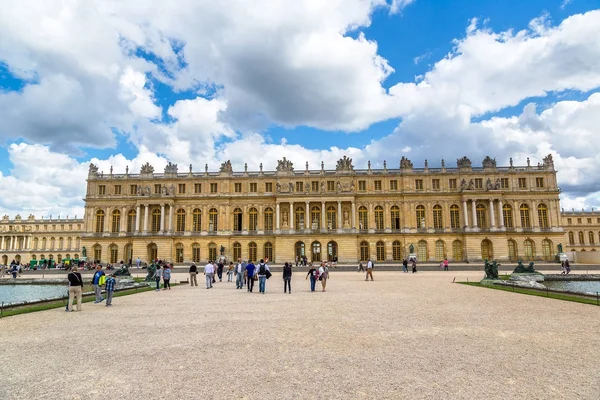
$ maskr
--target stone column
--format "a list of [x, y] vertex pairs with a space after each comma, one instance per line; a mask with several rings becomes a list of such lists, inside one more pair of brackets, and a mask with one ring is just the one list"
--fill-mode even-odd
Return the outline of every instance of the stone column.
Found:
[[1, 237], [0, 238], [0, 250], [4, 250], [5, 237], [3, 236]]
[[172, 204], [170, 205], [169, 206], [169, 232], [173, 232], [173, 217], [174, 205]]
[[135, 228], [135, 232], [138, 233], [139, 233], [140, 229], [140, 222], [141, 220], [140, 207], [139, 203], [136, 208], [136, 215]]
[[143, 226], [144, 233], [146, 233], [148, 232], [148, 228], [149, 210], [149, 206], [150, 205], [146, 204], [144, 206], [144, 228]]
[[352, 216], [351, 219], [351, 227], [352, 229], [356, 229], [356, 206], [354, 201], [352, 201], [351, 206], [351, 212]]
[[337, 214], [337, 229], [341, 229], [343, 228], [342, 221], [342, 202], [340, 201], [338, 201]]
[[306, 201], [305, 206], [305, 215], [304, 228], [307, 229], [312, 229], [312, 223], [310, 215], [310, 202], [308, 201]]
[[160, 232], [164, 231], [164, 223], [165, 217], [164, 219], [165, 213], [165, 204], [161, 204], [161, 208], [160, 225], [159, 230]]
[[464, 222], [464, 226], [467, 227], [469, 227], [468, 215], [467, 202], [464, 198], [462, 202], [463, 206]]
[[9, 251], [13, 249], [13, 241], [14, 237], [12, 236], [10, 236], [9, 240], [10, 240], [8, 249]]
[[206, 231], [208, 230], [209, 222], [208, 208], [206, 205], [202, 205], [202, 216], [201, 227], [201, 231]]
[[321, 228], [322, 230], [327, 229], [327, 224], [326, 209], [325, 202], [322, 201], [321, 226]]
[[538, 214], [537, 205], [536, 201], [532, 200], [530, 202], [531, 214], [530, 216], [531, 220], [531, 224], [532, 228], [540, 228], [540, 223]]
[[477, 222], [476, 209], [476, 200], [474, 199], [472, 199], [472, 219], [473, 217], [472, 226], [473, 228], [477, 228], [478, 226]]
[[294, 205], [293, 201], [290, 201], [289, 206], [289, 229], [295, 229], [294, 220], [295, 213], [294, 210]]
[[522, 228], [521, 219], [520, 208], [519, 201], [515, 200], [514, 202], [513, 200], [513, 218], [514, 226], [517, 228]]
[[122, 207], [121, 224], [121, 228], [120, 231], [124, 233], [127, 231], [127, 222], [128, 218], [127, 211], [127, 207], [123, 206], [125, 207]]
[[494, 200], [492, 199], [489, 200], [490, 204], [490, 210], [491, 224], [491, 228], [495, 228], [495, 217]]
[[498, 203], [499, 215], [499, 225], [502, 229], [504, 227], [503, 208], [503, 204], [502, 199], [499, 199]]
[[276, 217], [276, 229], [279, 230], [280, 228], [280, 204], [278, 203], [276, 203], [276, 214], [275, 219]]

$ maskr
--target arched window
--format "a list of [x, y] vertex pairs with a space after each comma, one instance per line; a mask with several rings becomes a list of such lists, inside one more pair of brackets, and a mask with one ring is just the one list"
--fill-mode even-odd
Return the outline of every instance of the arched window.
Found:
[[304, 207], [300, 206], [296, 208], [295, 213], [295, 229], [300, 230], [304, 229], [308, 226], [305, 225], [305, 214]]
[[523, 204], [520, 206], [520, 210], [521, 224], [523, 228], [531, 228], [530, 209], [528, 205], [527, 204]]
[[337, 251], [338, 247], [336, 242], [334, 241], [330, 241], [327, 246], [327, 260], [331, 262], [337, 262], [338, 253]]
[[493, 246], [491, 241], [487, 239], [484, 239], [481, 243], [481, 249], [482, 259], [491, 261], [493, 258]]
[[177, 210], [176, 217], [176, 231], [179, 232], [183, 232], [185, 231], [186, 219], [186, 214], [185, 210], [181, 208]]
[[118, 262], [118, 246], [115, 244], [111, 244], [109, 248], [110, 257], [110, 261], [108, 261], [112, 264], [114, 264]]
[[581, 230], [578, 234], [579, 244], [583, 245], [585, 244], [584, 235], [584, 234]]
[[424, 240], [422, 240], [418, 242], [417, 249], [417, 255], [418, 261], [423, 262], [429, 261], [428, 260], [428, 255], [427, 242]]
[[595, 243], [594, 233], [593, 231], [589, 231], [588, 234], [588, 242], [590, 245], [594, 245]]
[[249, 231], [253, 232], [257, 230], [258, 218], [258, 210], [253, 207], [249, 209]]
[[120, 230], [121, 212], [118, 210], [114, 210], [112, 213], [112, 217], [111, 232], [114, 233], [118, 233]]
[[486, 207], [482, 204], [477, 204], [476, 209], [476, 213], [477, 223], [478, 227], [483, 228], [487, 228], [486, 211]]
[[460, 210], [458, 205], [454, 204], [450, 206], [450, 218], [451, 228], [454, 229], [459, 229], [460, 227]]
[[542, 203], [538, 205], [537, 210], [538, 210], [538, 214], [539, 224], [540, 228], [547, 228], [549, 227], [548, 214], [548, 210], [546, 205]]
[[385, 245], [383, 241], [378, 241], [376, 244], [376, 260], [379, 261], [385, 261], [386, 257]]
[[337, 229], [337, 213], [335, 207], [331, 206], [330, 205], [327, 209], [327, 227], [330, 231], [331, 230]]
[[100, 233], [104, 232], [104, 220], [105, 214], [103, 210], [98, 210], [96, 213], [96, 227], [95, 231], [96, 233]]
[[384, 212], [383, 207], [379, 206], [376, 206], [374, 210], [375, 224], [375, 228], [378, 230], [383, 230], [384, 228]]
[[360, 230], [364, 230], [368, 229], [368, 212], [366, 207], [365, 206], [361, 206], [358, 211], [359, 221], [359, 228]]
[[53, 237], [51, 237], [50, 242], [50, 250], [54, 250], [55, 248], [55, 238]]
[[209, 261], [216, 261], [217, 259], [217, 248], [216, 244], [211, 242], [208, 247], [209, 253]]
[[271, 242], [266, 242], [264, 245], [264, 252], [263, 257], [266, 263], [268, 260], [273, 261], [273, 246]]
[[68, 250], [72, 249], [72, 239], [73, 238], [69, 237], [67, 239], [67, 249], [70, 249]]
[[45, 237], [43, 237], [42, 240], [41, 246], [41, 250], [46, 250], [47, 241]]
[[311, 225], [311, 229], [320, 229], [320, 225], [321, 211], [319, 207], [315, 206], [314, 205], [311, 209], [311, 219], [310, 221]]
[[76, 237], [76, 241], [75, 248], [78, 249], [80, 248], [80, 243], [81, 245], [80, 241], [81, 241], [80, 237]]
[[548, 239], [544, 239], [542, 242], [542, 251], [544, 260], [549, 261], [553, 260], [552, 253], [552, 242]]
[[195, 208], [192, 212], [193, 219], [192, 224], [192, 230], [195, 232], [200, 232], [202, 229], [202, 213], [200, 209], [199, 208]]
[[426, 227], [425, 212], [425, 207], [422, 205], [420, 205], [416, 207], [416, 217], [417, 227], [423, 229]]
[[242, 256], [241, 257], [242, 248], [240, 243], [236, 242], [233, 245], [233, 261], [235, 262], [239, 260]]
[[394, 230], [399, 230], [400, 228], [400, 209], [399, 207], [395, 205], [391, 207], [391, 229]]
[[129, 263], [130, 265], [133, 261], [133, 245], [131, 244], [127, 244], [124, 248], [125, 258], [125, 262]]
[[452, 245], [453, 257], [454, 261], [462, 261], [463, 259], [463, 245], [461, 241], [459, 240], [455, 240]]
[[249, 261], [256, 262], [257, 260], [257, 247], [256, 243], [252, 242], [251, 241], [248, 245], [248, 257]]
[[209, 231], [212, 232], [217, 232], [218, 230], [218, 212], [216, 208], [211, 208], [209, 211]]
[[297, 256], [299, 260], [303, 257], [305, 256], [305, 246], [303, 242], [299, 241], [295, 243], [295, 252], [296, 258]]
[[437, 240], [435, 244], [435, 256], [437, 261], [442, 261], [445, 257], [445, 246], [443, 241], [441, 240]]
[[524, 242], [524, 251], [525, 259], [528, 260], [534, 260], [535, 256], [535, 249], [533, 241], [527, 238]]
[[98, 262], [100, 262], [102, 259], [102, 247], [98, 244], [97, 244], [93, 246], [93, 254], [94, 258], [93, 261]]
[[[58, 254], [57, 257], [57, 263], [61, 263], [62, 261], [62, 254]], [[20, 262], [20, 259], [15, 260], [18, 262]], [[18, 256], [19, 258], [21, 257], [19, 256]]]
[[312, 261], [315, 262], [320, 262], [321, 260], [321, 246], [320, 242], [316, 241], [314, 241], [311, 245], [312, 257]]
[[235, 208], [233, 211], [233, 231], [237, 231], [238, 232], [242, 230], [242, 210], [239, 208]]
[[440, 230], [444, 228], [443, 225], [442, 211], [442, 207], [439, 205], [434, 205], [433, 210], [433, 219], [434, 229]]
[[509, 260], [512, 261], [516, 261], [518, 257], [518, 249], [517, 244], [514, 240], [510, 239], [508, 239], [508, 246]]
[[265, 209], [264, 214], [264, 230], [268, 232], [270, 232], [274, 230], [274, 226], [273, 219], [274, 213], [272, 208], [269, 207]]
[[157, 208], [155, 208], [152, 212], [152, 224], [151, 226], [152, 232], [159, 232], [161, 228], [161, 223], [160, 225], [161, 219], [161, 210]]
[[[63, 249], [64, 241], [63, 237], [59, 237], [58, 245], [58, 249], [61, 250]], [[592, 239], [593, 237], [593, 233], [591, 232], [589, 233], [592, 233]]]
[[175, 262], [179, 263], [183, 263], [184, 261], [184, 247], [182, 243], [178, 243], [176, 244], [175, 255]]
[[200, 254], [201, 256], [200, 249], [200, 245], [197, 243], [193, 243], [192, 246], [192, 261], [196, 263], [200, 262]]
[[574, 233], [575, 232], [569, 231], [568, 234], [569, 239], [569, 243], [570, 245], [574, 245], [575, 244]]
[[369, 243], [366, 241], [362, 241], [360, 244], [360, 261], [362, 261], [364, 262], [369, 260], [370, 256]]
[[33, 243], [33, 250], [38, 250], [39, 243], [39, 239], [38, 238], [34, 238]]
[[507, 228], [512, 228], [514, 227], [513, 216], [512, 208], [509, 204], [504, 204], [502, 208], [504, 226]]
[[401, 261], [402, 259], [402, 246], [400, 242], [395, 240], [392, 244], [392, 257], [393, 261]]
[[147, 256], [149, 261], [150, 259], [150, 262], [156, 262], [156, 261], [158, 258], [158, 249], [156, 244], [154, 243], [149, 243], [147, 246]]
[[127, 217], [127, 232], [132, 233], [130, 232], [134, 232], [135, 228], [136, 216], [136, 211], [132, 209], [132, 210], [129, 211]]

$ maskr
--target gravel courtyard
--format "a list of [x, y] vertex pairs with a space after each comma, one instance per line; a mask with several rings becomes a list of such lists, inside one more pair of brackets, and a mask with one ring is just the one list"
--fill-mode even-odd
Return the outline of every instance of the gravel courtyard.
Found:
[[480, 280], [482, 272], [422, 272], [415, 274], [375, 271], [375, 282], [364, 282], [364, 274], [332, 271], [326, 292], [310, 293], [302, 271], [295, 272], [291, 295], [284, 294], [279, 271], [268, 281], [266, 296], [235, 289], [235, 283], [217, 283], [212, 290], [205, 289], [201, 278], [196, 289], [183, 284], [165, 292], [149, 292], [115, 299], [113, 308], [86, 303], [81, 313], [67, 313], [60, 309], [0, 319], [0, 399], [139, 399], [144, 398], [193, 399], [600, 399], [600, 307], [452, 284], [452, 278]]

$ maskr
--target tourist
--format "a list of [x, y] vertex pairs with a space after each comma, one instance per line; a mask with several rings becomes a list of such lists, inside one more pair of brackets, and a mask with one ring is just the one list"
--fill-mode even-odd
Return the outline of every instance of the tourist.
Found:
[[416, 259], [413, 258], [412, 261], [412, 273], [416, 273], [417, 271], [417, 264]]
[[265, 294], [266, 288], [266, 281], [271, 275], [270, 269], [269, 268], [267, 264], [266, 265], [263, 259], [261, 259], [259, 263], [258, 269], [257, 273], [259, 282], [259, 291], [260, 293]]
[[408, 261], [405, 257], [403, 260], [402, 266], [403, 264], [403, 272], [406, 273], [408, 272]]
[[112, 306], [112, 300], [115, 288], [116, 281], [114, 276], [116, 275], [112, 274], [106, 279], [106, 307], [108, 307]]
[[[289, 294], [291, 294], [291, 288], [292, 268], [291, 263], [285, 262], [283, 269], [284, 292], [284, 293], [288, 292], [288, 288], [289, 290]], [[296, 261], [297, 263], [297, 259], [296, 257]]]
[[309, 264], [309, 269], [307, 275], [305, 279], [311, 278], [310, 279], [310, 291], [313, 292], [315, 291], [315, 286], [318, 272], [317, 269], [313, 267], [312, 263]]
[[233, 262], [230, 262], [227, 273], [227, 280], [228, 282], [232, 282], [233, 280], [234, 267]]
[[69, 299], [67, 309], [66, 311], [73, 311], [73, 302], [75, 298], [77, 301], [76, 308], [77, 306], [77, 311], [81, 311], [82, 297], [83, 282], [82, 277], [75, 265], [72, 269], [68, 275], [69, 289]]
[[321, 281], [322, 287], [322, 291], [325, 292], [326, 290], [326, 285], [329, 275], [329, 270], [325, 263], [322, 263], [321, 267], [319, 269], [319, 280]]
[[242, 289], [244, 286], [244, 279], [245, 265], [242, 263], [241, 258], [238, 258], [238, 261], [235, 267], [236, 279], [236, 289]]
[[213, 278], [215, 269], [213, 264], [212, 261], [209, 261], [204, 268], [204, 272], [206, 283], [206, 289], [209, 289], [213, 287]]
[[217, 275], [219, 279], [219, 282], [222, 282], [222, 278], [224, 266], [222, 260], [219, 260], [219, 262], [217, 266]]
[[447, 258], [448, 257], [445, 257], [443, 263], [444, 267], [444, 271], [448, 271], [449, 262]]
[[358, 273], [363, 272], [365, 272], [364, 266], [363, 266], [362, 262], [359, 262], [358, 269], [357, 273], [358, 271]]
[[565, 262], [565, 266], [566, 274], [569, 274], [571, 270], [570, 265], [570, 263], [568, 259], [566, 259]]
[[141, 259], [138, 257], [136, 261], [137, 267], [139, 270], [141, 263]]
[[193, 261], [189, 269], [190, 281], [190, 286], [198, 286], [197, 281], [197, 276], [198, 272], [197, 271], [197, 267]]
[[101, 293], [101, 287], [104, 283], [105, 279], [105, 274], [102, 270], [102, 267], [99, 263], [96, 267], [96, 272], [95, 272], [91, 283], [94, 287], [95, 299], [95, 304], [98, 304], [104, 300]]
[[248, 292], [253, 292], [254, 281], [257, 280], [256, 271], [256, 266], [249, 260], [248, 264], [246, 266], [246, 276]]
[[166, 290], [171, 290], [170, 284], [171, 272], [170, 266], [169, 264], [165, 264], [164, 270], [163, 273], [163, 289]]
[[14, 265], [13, 263], [11, 271], [13, 279], [16, 279], [17, 277], [18, 271], [18, 267], [15, 263]]
[[160, 291], [160, 282], [162, 278], [163, 274], [163, 272], [159, 263], [156, 268], [156, 270], [153, 276], [154, 280], [155, 278], [156, 286], [156, 290], [157, 292]]
[[372, 271], [373, 269], [373, 262], [369, 259], [367, 263], [366, 276], [365, 282], [366, 280], [367, 282], [369, 277], [370, 277], [372, 282], [374, 280], [373, 277]]
[[295, 261], [295, 266], [298, 267], [299, 262], [299, 258], [296, 254]]

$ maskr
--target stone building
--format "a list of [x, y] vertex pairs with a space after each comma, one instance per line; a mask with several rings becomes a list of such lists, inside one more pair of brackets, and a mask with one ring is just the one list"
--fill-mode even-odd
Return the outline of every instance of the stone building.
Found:
[[0, 221], [0, 264], [9, 264], [12, 260], [25, 263], [32, 261], [40, 262], [44, 260], [52, 260], [53, 264], [80, 258], [81, 237], [84, 232], [84, 220], [75, 218], [36, 219], [32, 214], [26, 219], [22, 219], [20, 215], [11, 220], [8, 215], [4, 215]]
[[399, 262], [411, 252], [421, 261], [437, 261], [447, 257], [452, 261], [553, 259], [565, 234], [561, 224], [558, 186], [552, 156], [547, 156], [542, 164], [521, 166], [497, 167], [495, 160], [488, 157], [476, 168], [466, 156], [456, 161], [456, 167], [446, 168], [443, 159], [440, 168], [429, 168], [426, 160], [423, 168], [414, 168], [411, 161], [403, 157], [399, 165], [388, 168], [385, 160], [381, 169], [355, 169], [350, 158], [341, 158], [334, 169], [326, 169], [322, 162], [319, 169], [295, 169], [290, 160], [280, 159], [274, 171], [247, 171], [233, 171], [230, 161], [222, 164], [219, 172], [193, 172], [191, 164], [188, 172], [180, 172], [177, 165], [169, 163], [162, 173], [156, 173], [151, 165], [145, 164], [139, 173], [103, 174], [94, 165], [90, 165], [85, 202], [85, 232], [81, 237], [89, 258], [106, 262], [164, 259], [179, 263], [215, 259], [222, 253], [229, 259], [268, 259], [280, 263], [305, 254], [309, 261], [334, 260], [354, 263], [371, 259], [380, 262]]
[[592, 210], [590, 211], [563, 211], [561, 214], [562, 218], [561, 225], [564, 227], [565, 233], [563, 240], [563, 247], [564, 251], [573, 252], [595, 252], [600, 250], [600, 212]]

